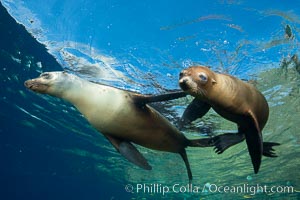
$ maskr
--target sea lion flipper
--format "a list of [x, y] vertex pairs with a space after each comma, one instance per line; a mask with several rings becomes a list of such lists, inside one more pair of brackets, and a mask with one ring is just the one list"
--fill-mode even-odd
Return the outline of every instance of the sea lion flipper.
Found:
[[211, 140], [213, 141], [215, 147], [214, 148], [214, 149], [217, 154], [221, 154], [222, 153], [227, 149], [230, 147], [243, 141], [245, 138], [244, 134], [239, 132], [240, 133], [227, 133], [213, 137]]
[[213, 138], [203, 138], [201, 139], [195, 139], [189, 140], [189, 142], [188, 146], [193, 147], [211, 147], [215, 146], [214, 143], [214, 142]]
[[182, 158], [183, 159], [186, 166], [187, 171], [189, 179], [190, 184], [191, 183], [193, 176], [192, 178], [192, 174], [189, 162], [187, 156], [185, 149], [184, 150], [180, 152], [180, 154]]
[[151, 170], [152, 168], [148, 163], [145, 157], [137, 150], [135, 146], [128, 142], [121, 142], [119, 148], [119, 152], [126, 158], [131, 162], [142, 168], [147, 170]]
[[129, 142], [118, 139], [111, 136], [106, 136], [106, 137], [112, 144], [117, 150], [122, 155], [129, 161], [138, 166], [142, 168], [147, 170], [151, 170], [152, 168], [148, 163], [146, 159], [136, 148], [136, 147]]
[[211, 107], [211, 106], [203, 101], [199, 100], [198, 98], [194, 98], [194, 100], [188, 105], [181, 118], [178, 124], [180, 130], [184, 125], [186, 125], [195, 120], [202, 117], [208, 112]]
[[[238, 132], [240, 133], [227, 133], [213, 137], [213, 138], [209, 140], [215, 145], [214, 149], [217, 154], [221, 154], [227, 149], [232, 146], [241, 142], [245, 139], [244, 133], [242, 132]], [[275, 146], [281, 145], [279, 143], [269, 142], [263, 142], [263, 156], [270, 157], [277, 157], [276, 153], [273, 151], [276, 151], [272, 148]]]
[[249, 113], [249, 117], [248, 119], [251, 126], [246, 130], [245, 131], [245, 136], [248, 149], [248, 151], [250, 155], [254, 170], [255, 174], [258, 173], [261, 162], [262, 157], [263, 153], [263, 142], [261, 132], [257, 121], [255, 116], [254, 115], [250, 110]]
[[263, 155], [267, 157], [277, 157], [276, 153], [274, 152], [275, 150], [274, 151], [273, 146], [277, 146], [281, 144], [278, 143], [270, 142], [263, 142]]
[[158, 102], [167, 101], [177, 99], [183, 97], [184, 97], [188, 94], [180, 90], [176, 90], [176, 91], [163, 94], [159, 95], [145, 95], [135, 94], [134, 99], [134, 101], [138, 104], [145, 104], [149, 103]]

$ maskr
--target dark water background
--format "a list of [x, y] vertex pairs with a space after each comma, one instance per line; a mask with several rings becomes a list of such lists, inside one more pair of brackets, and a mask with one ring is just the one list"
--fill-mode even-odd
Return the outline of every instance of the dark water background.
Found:
[[[158, 4], [148, 2], [124, 3], [116, 1], [91, 2], [51, 1], [44, 3], [28, 1], [21, 8], [15, 1], [1, 1], [6, 8], [1, 5], [0, 15], [0, 58], [1, 62], [0, 113], [1, 117], [0, 140], [0, 199], [158, 199], [162, 198], [183, 199], [241, 199], [245, 198], [264, 199], [299, 199], [300, 181], [300, 145], [299, 141], [300, 107], [299, 42], [300, 18], [298, 1], [280, 2], [261, 1], [254, 3], [238, 1], [219, 1], [215, 3], [202, 2], [197, 4], [189, 2], [174, 4], [166, 1]], [[243, 194], [201, 192], [197, 194], [190, 193], [170, 194], [163, 196], [154, 192], [131, 194], [124, 189], [127, 184], [134, 185], [138, 183], [172, 185], [177, 183], [181, 185], [187, 184], [186, 170], [179, 155], [149, 150], [144, 148], [140, 149], [154, 168], [150, 172], [137, 168], [120, 156], [102, 136], [89, 126], [83, 117], [70, 104], [54, 98], [35, 94], [25, 89], [22, 82], [37, 76], [42, 72], [49, 71], [66, 70], [88, 79], [143, 93], [158, 93], [177, 88], [177, 76], [181, 69], [195, 63], [199, 63], [212, 66], [214, 70], [229, 73], [243, 79], [254, 80], [255, 84], [265, 95], [270, 106], [270, 116], [269, 121], [263, 132], [265, 141], [272, 141], [282, 143], [276, 148], [279, 158], [264, 158], [259, 174], [253, 175], [248, 154], [244, 143], [235, 146], [221, 155], [217, 155], [210, 149], [201, 149], [189, 148], [187, 151], [194, 177], [193, 183], [201, 187], [206, 184], [231, 185], [241, 185], [294, 186], [294, 193], [259, 193], [255, 195]], [[235, 130], [235, 126], [211, 112], [206, 117], [192, 124], [199, 129], [186, 130], [185, 134], [190, 138], [200, 138], [207, 130], [215, 134]], [[181, 99], [159, 105], [164, 115], [173, 122], [180, 116], [190, 99]], [[291, 27], [291, 35], [286, 27]]]

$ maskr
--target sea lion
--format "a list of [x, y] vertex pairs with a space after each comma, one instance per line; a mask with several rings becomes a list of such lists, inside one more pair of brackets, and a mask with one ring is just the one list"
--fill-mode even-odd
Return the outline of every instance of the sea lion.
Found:
[[179, 79], [179, 84], [182, 90], [195, 97], [195, 98], [185, 111], [182, 118], [182, 123], [187, 123], [203, 116], [212, 108], [220, 115], [226, 119], [236, 123], [238, 127], [238, 134], [228, 133], [217, 136], [212, 139], [214, 143], [216, 152], [220, 154], [224, 152], [229, 147], [243, 141], [245, 138], [247, 144], [248, 150], [251, 158], [255, 173], [258, 173], [261, 162], [262, 155], [270, 157], [276, 157], [276, 156], [272, 147], [279, 144], [277, 143], [263, 142], [262, 135], [262, 131], [268, 119], [269, 113], [269, 109], [268, 104], [264, 96], [253, 86], [232, 76], [224, 74], [216, 73], [204, 66], [193, 66], [181, 71]]
[[42, 74], [37, 78], [28, 80], [24, 83], [27, 88], [35, 92], [52, 95], [63, 99], [71, 103], [83, 114], [90, 124], [106, 137], [119, 152], [126, 158], [133, 163], [147, 170], [152, 169], [144, 157], [132, 143], [140, 145], [151, 149], [176, 153], [180, 154], [186, 165], [189, 180], [192, 180], [192, 175], [185, 148], [189, 146], [194, 147], [201, 147], [212, 146], [209, 142], [209, 138], [189, 140], [175, 127], [165, 118], [146, 103], [170, 100], [185, 96], [187, 95], [183, 91], [154, 96], [148, 95], [143, 95], [136, 93], [115, 88], [110, 86], [94, 83], [65, 72], [47, 72]]

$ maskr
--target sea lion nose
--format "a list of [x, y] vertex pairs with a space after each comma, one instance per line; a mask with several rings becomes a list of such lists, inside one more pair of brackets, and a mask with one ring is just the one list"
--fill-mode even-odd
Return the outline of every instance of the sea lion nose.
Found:
[[182, 89], [183, 90], [187, 90], [188, 88], [188, 84], [187, 83], [189, 79], [186, 77], [184, 77], [179, 80], [179, 85]]
[[179, 81], [179, 84], [185, 84], [188, 80], [185, 76], [183, 79], [182, 77]]
[[33, 82], [30, 80], [28, 80], [24, 82], [24, 86], [27, 88], [29, 88], [33, 85], [31, 83]]

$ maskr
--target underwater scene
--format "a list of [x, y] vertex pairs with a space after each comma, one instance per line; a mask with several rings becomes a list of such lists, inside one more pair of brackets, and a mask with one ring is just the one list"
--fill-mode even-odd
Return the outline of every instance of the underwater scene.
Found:
[[[237, 0], [137, 1], [105, 0], [98, 1], [84, 0], [54, 0], [36, 1], [0, 0], [0, 117], [0, 199], [35, 199], [39, 200], [68, 199], [76, 200], [117, 199], [208, 199], [300, 199], [300, 11], [300, 1]], [[243, 86], [264, 96], [269, 108], [261, 107], [261, 102], [252, 101], [248, 90], [238, 95], [234, 92]], [[213, 78], [204, 73], [191, 73], [183, 70], [192, 66], [207, 66], [215, 73], [221, 74]], [[55, 88], [46, 84], [50, 79], [71, 76], [71, 84], [81, 83], [71, 90], [66, 87], [66, 79], [57, 81]], [[219, 92], [208, 99], [209, 92], [200, 89], [207, 81], [211, 81], [211, 87], [220, 87]], [[242, 111], [243, 118], [234, 116], [233, 109], [243, 109], [243, 101], [251, 105]], [[59, 90], [70, 90], [76, 97], [54, 93], [53, 88]], [[42, 82], [36, 85], [23, 82], [39, 77]], [[99, 91], [92, 88], [101, 87], [104, 92], [112, 92], [105, 96], [97, 96]], [[183, 116], [191, 115], [196, 113], [196, 117], [184, 124]], [[253, 158], [252, 152], [260, 151], [261, 163]], [[220, 144], [235, 143], [230, 148], [220, 150]], [[208, 96], [204, 103], [200, 102], [194, 107], [199, 96]], [[244, 81], [221, 81], [231, 79], [227, 74]], [[200, 82], [187, 82], [195, 75]], [[223, 107], [217, 106], [214, 101], [226, 102]], [[232, 138], [239, 135], [244, 138], [237, 142]], [[191, 83], [194, 91], [181, 83]], [[167, 136], [156, 130], [169, 130]], [[234, 99], [243, 99], [238, 103], [229, 104]], [[118, 137], [109, 134], [116, 130]], [[47, 88], [40, 92], [35, 87]], [[93, 103], [83, 103], [82, 98]], [[208, 141], [206, 146], [199, 141]], [[191, 174], [186, 173], [190, 166]], [[57, 71], [62, 73], [43, 73]], [[87, 86], [93, 89], [85, 91]], [[259, 170], [256, 174], [257, 162]]]

